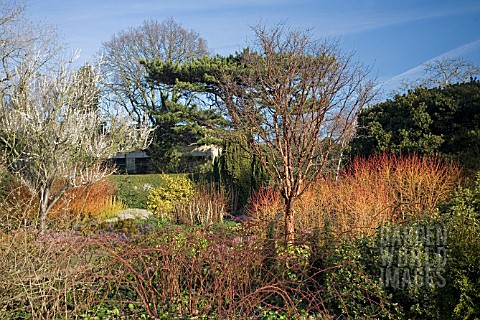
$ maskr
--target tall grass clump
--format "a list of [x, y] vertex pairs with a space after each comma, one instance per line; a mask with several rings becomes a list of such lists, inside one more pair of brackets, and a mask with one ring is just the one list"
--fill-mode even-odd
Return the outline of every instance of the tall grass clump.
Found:
[[173, 210], [173, 218], [175, 222], [188, 225], [217, 225], [223, 223], [228, 205], [228, 197], [224, 189], [212, 183], [210, 184], [200, 185], [195, 188], [194, 194], [189, 202], [181, 202], [176, 204]]

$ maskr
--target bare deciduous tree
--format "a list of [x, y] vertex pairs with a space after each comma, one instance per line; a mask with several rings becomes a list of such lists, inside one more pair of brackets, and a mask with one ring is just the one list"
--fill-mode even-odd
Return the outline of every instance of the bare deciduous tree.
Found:
[[439, 86], [444, 87], [450, 84], [469, 81], [473, 77], [480, 74], [480, 68], [476, 66], [472, 63], [461, 58], [451, 58], [445, 57], [426, 64], [424, 70], [427, 75], [427, 79], [425, 81], [425, 85], [429, 87]]
[[191, 59], [208, 55], [207, 42], [194, 31], [188, 31], [172, 19], [168, 19], [162, 22], [150, 20], [145, 22], [139, 27], [120, 32], [107, 42], [103, 43], [101, 54], [105, 60], [104, 71], [107, 76], [106, 87], [109, 94], [110, 102], [123, 108], [140, 123], [148, 120], [151, 124], [155, 124], [155, 112], [164, 107], [174, 94], [174, 86], [148, 83], [146, 79], [147, 73], [140, 61], [151, 61], [156, 59], [174, 64], [181, 64]]
[[30, 69], [22, 68], [22, 71], [31, 71], [39, 69], [47, 69], [63, 48], [59, 40], [59, 36], [55, 28], [51, 26], [37, 22], [31, 21], [27, 18], [25, 4], [20, 0], [6, 1], [0, 0], [0, 94], [12, 85], [12, 81], [19, 69], [20, 64], [27, 58], [29, 59]]
[[246, 139], [251, 142], [251, 148], [280, 190], [285, 202], [285, 242], [294, 243], [295, 231], [294, 204], [311, 182], [317, 179], [330, 166], [335, 167], [334, 150], [337, 155], [354, 129], [357, 114], [374, 97], [374, 83], [368, 76], [368, 71], [363, 66], [352, 63], [351, 56], [343, 53], [334, 45], [324, 42], [313, 40], [308, 32], [285, 31], [282, 24], [270, 29], [260, 25], [253, 28], [256, 36], [256, 41], [251, 49], [244, 52], [240, 58], [240, 64], [245, 66], [244, 72], [227, 74], [221, 86], [226, 95], [225, 100], [227, 112], [233, 124]]
[[77, 71], [73, 70], [72, 62], [60, 63], [56, 69], [52, 69], [49, 73], [39, 72], [36, 68], [35, 62], [27, 59], [16, 72], [12, 80], [12, 86], [6, 91], [0, 102], [0, 145], [7, 154], [7, 165], [10, 170], [18, 174], [22, 181], [39, 198], [38, 220], [40, 231], [45, 229], [48, 212], [68, 188], [93, 183], [113, 172], [103, 163], [116, 152], [143, 148], [148, 145], [151, 129], [132, 126], [132, 121], [126, 117], [102, 115], [99, 109], [92, 107], [98, 96], [99, 90], [95, 83], [100, 82], [98, 68], [84, 67]]
[[423, 64], [423, 76], [413, 80], [403, 80], [398, 91], [394, 89], [393, 94], [402, 94], [408, 90], [412, 90], [418, 87], [430, 88], [439, 87], [445, 87], [451, 84], [470, 81], [470, 79], [480, 75], [480, 68], [471, 62], [461, 58], [454, 58], [445, 57]]

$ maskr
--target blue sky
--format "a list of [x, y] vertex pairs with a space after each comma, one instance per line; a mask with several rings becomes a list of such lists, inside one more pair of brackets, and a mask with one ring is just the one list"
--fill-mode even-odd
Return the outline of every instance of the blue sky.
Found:
[[81, 61], [91, 60], [102, 44], [119, 31], [138, 26], [146, 19], [164, 20], [171, 17], [188, 29], [193, 29], [206, 39], [213, 53], [230, 54], [244, 47], [252, 36], [250, 26], [261, 21], [272, 24], [283, 21], [292, 28], [311, 28], [315, 37], [337, 39], [342, 49], [355, 51], [354, 59], [372, 67], [372, 73], [377, 75], [380, 83], [386, 82], [388, 87], [393, 87], [403, 78], [414, 77], [420, 70], [423, 63], [445, 56], [452, 57], [461, 57], [480, 66], [480, 0], [474, 0], [258, 0], [170, 0], [29, 0], [29, 11], [32, 17], [56, 25], [72, 49], [81, 49]]

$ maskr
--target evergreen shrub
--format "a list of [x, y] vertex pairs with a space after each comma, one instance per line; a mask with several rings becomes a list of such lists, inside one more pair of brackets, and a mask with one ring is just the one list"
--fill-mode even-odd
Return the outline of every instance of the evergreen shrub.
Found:
[[194, 183], [187, 176], [174, 176], [163, 174], [161, 175], [164, 185], [151, 189], [147, 202], [147, 209], [151, 211], [162, 219], [170, 220], [172, 218], [171, 214], [174, 212], [175, 205], [189, 202], [195, 195]]
[[108, 177], [115, 185], [116, 187], [116, 197], [127, 205], [128, 208], [134, 208], [147, 209], [147, 199], [150, 192], [153, 188], [163, 185], [162, 174], [142, 174], [128, 175], [121, 174]]

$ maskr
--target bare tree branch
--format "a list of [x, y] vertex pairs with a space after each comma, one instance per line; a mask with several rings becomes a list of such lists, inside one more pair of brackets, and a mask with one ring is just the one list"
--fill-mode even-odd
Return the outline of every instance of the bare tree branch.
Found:
[[242, 54], [240, 63], [246, 67], [243, 72], [226, 73], [221, 85], [225, 94], [226, 112], [234, 125], [244, 136], [252, 141], [251, 148], [281, 192], [285, 202], [285, 235], [287, 243], [292, 243], [294, 238], [294, 202], [314, 180], [326, 172], [327, 168], [336, 164], [334, 153], [341, 154], [341, 150], [351, 137], [355, 127], [357, 114], [369, 103], [375, 94], [373, 81], [368, 78], [368, 71], [363, 66], [352, 63], [351, 56], [342, 52], [334, 44], [313, 40], [307, 32], [284, 30], [282, 24], [270, 29], [259, 25], [253, 28], [256, 36], [256, 41], [251, 48]]
[[22, 180], [39, 198], [39, 222], [41, 231], [45, 229], [48, 212], [65, 191], [69, 188], [96, 182], [113, 171], [103, 164], [109, 157], [117, 152], [145, 148], [150, 141], [150, 134], [153, 129], [134, 126], [130, 118], [110, 115], [107, 117], [101, 113], [97, 105], [99, 90], [97, 85], [100, 81], [99, 67], [86, 66], [78, 70], [74, 70], [71, 62], [60, 62], [56, 69], [51, 69], [47, 74], [36, 69], [36, 60], [25, 59], [16, 70], [15, 77], [11, 79], [12, 87], [4, 92], [4, 98], [0, 102], [0, 146], [8, 153], [7, 162], [9, 170], [18, 173]]
[[125, 110], [141, 124], [147, 120], [151, 124], [155, 124], [155, 114], [159, 109], [164, 108], [168, 100], [176, 101], [177, 97], [172, 86], [153, 84], [146, 81], [147, 73], [144, 66], [139, 62], [144, 61], [160, 60], [174, 64], [181, 64], [192, 59], [208, 55], [207, 42], [194, 31], [188, 31], [172, 19], [168, 19], [162, 22], [152, 20], [146, 21], [139, 27], [120, 32], [110, 40], [104, 43], [101, 51], [104, 61], [103, 70], [105, 74], [105, 86], [107, 93], [106, 98], [115, 106], [119, 106]]
[[48, 70], [60, 51], [63, 50], [63, 45], [59, 41], [60, 38], [57, 31], [54, 27], [27, 19], [25, 11], [25, 5], [21, 0], [15, 1], [0, 1], [0, 96], [7, 89], [11, 87], [14, 78], [19, 70], [19, 66], [27, 57], [34, 68], [26, 69], [22, 69], [23, 72], [35, 70]]

